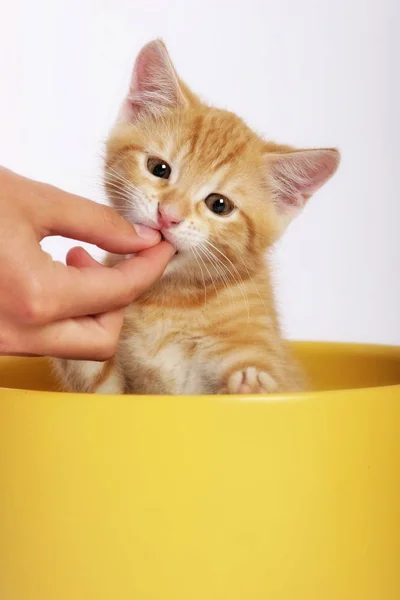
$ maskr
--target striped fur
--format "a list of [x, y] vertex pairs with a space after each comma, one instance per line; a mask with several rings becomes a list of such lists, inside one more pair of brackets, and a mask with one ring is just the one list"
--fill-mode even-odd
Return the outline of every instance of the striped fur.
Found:
[[[57, 368], [66, 389], [104, 393], [181, 394], [278, 392], [304, 390], [303, 376], [294, 362], [280, 332], [269, 271], [267, 252], [307, 200], [336, 170], [339, 160], [338, 151], [331, 149], [301, 151], [262, 140], [235, 114], [205, 105], [179, 80], [163, 44], [157, 40], [145, 47], [140, 54], [132, 77], [131, 88], [108, 140], [105, 167], [105, 185], [111, 202], [128, 220], [158, 228], [158, 210], [173, 210], [179, 217], [179, 224], [162, 230], [165, 238], [179, 250], [159, 282], [127, 309], [118, 351], [112, 362], [97, 366], [80, 361], [57, 361]], [[224, 217], [214, 214], [204, 201], [210, 193], [221, 193], [235, 204], [235, 211]], [[146, 168], [148, 157], [157, 157], [171, 165], [171, 175], [168, 180], [155, 177]], [[108, 256], [108, 265], [115, 264], [122, 257]]]

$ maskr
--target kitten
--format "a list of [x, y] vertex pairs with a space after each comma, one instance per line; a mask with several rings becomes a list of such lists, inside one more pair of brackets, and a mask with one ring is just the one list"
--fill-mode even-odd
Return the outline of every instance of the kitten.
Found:
[[[105, 168], [105, 185], [113, 205], [132, 221], [158, 229], [178, 250], [159, 282], [127, 308], [118, 350], [115, 358], [105, 363], [83, 361], [55, 360], [56, 367], [66, 390], [82, 392], [156, 394], [269, 393], [304, 390], [303, 377], [281, 336], [265, 254], [312, 194], [332, 176], [339, 164], [339, 154], [336, 149], [297, 150], [260, 139], [237, 115], [205, 105], [180, 81], [162, 41], [152, 41], [141, 50], [135, 64], [129, 91], [108, 141]], [[109, 256], [108, 264], [116, 264], [121, 257]]]

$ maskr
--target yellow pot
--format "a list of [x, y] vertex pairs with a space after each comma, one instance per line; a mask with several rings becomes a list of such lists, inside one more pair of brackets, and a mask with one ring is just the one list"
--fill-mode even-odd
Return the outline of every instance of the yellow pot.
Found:
[[0, 389], [0, 600], [400, 600], [400, 348], [337, 344], [301, 343], [294, 346], [319, 391], [288, 396], [242, 397], [170, 397], [96, 396], [25, 390], [52, 389], [46, 359], [0, 358], [0, 386], [21, 389]]

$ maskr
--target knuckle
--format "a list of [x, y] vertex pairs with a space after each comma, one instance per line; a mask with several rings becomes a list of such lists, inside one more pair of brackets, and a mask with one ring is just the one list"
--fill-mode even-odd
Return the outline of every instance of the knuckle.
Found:
[[20, 295], [16, 308], [17, 314], [20, 320], [27, 325], [42, 325], [47, 323], [51, 320], [52, 312], [52, 306], [46, 293], [39, 281], [33, 278], [31, 281], [25, 283], [24, 289]]

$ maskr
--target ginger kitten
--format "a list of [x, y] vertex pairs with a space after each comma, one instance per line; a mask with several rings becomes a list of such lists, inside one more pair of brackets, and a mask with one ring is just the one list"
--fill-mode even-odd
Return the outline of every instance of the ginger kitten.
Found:
[[[65, 389], [78, 392], [157, 394], [269, 393], [304, 390], [303, 378], [281, 336], [265, 254], [312, 194], [332, 176], [339, 164], [339, 153], [334, 149], [298, 150], [262, 140], [236, 115], [206, 105], [180, 80], [162, 41], [153, 41], [142, 49], [135, 63], [129, 91], [108, 141], [105, 168], [105, 184], [110, 199], [128, 220], [158, 229], [178, 250], [159, 282], [126, 309], [125, 320], [116, 357], [105, 363], [65, 360], [54, 360]], [[108, 256], [108, 264], [114, 264], [122, 257]]]

